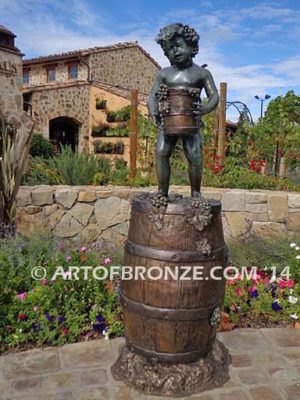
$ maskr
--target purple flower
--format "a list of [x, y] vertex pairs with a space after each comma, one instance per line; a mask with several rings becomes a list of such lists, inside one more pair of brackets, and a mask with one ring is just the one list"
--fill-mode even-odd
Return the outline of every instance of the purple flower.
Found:
[[100, 314], [96, 316], [96, 320], [100, 323], [104, 323], [105, 325], [105, 320], [103, 316]]
[[63, 316], [58, 316], [57, 320], [59, 324], [67, 320], [66, 319], [64, 316]]
[[93, 330], [97, 332], [102, 334], [105, 329], [105, 324], [101, 323], [97, 323], [95, 324], [94, 322], [93, 326]]
[[276, 301], [272, 303], [272, 309], [277, 312], [281, 311], [282, 309], [282, 308], [277, 301]]
[[50, 312], [47, 312], [44, 314], [48, 321], [51, 322], [52, 322], [53, 318], [53, 316], [48, 313]]
[[258, 293], [257, 289], [253, 289], [255, 290], [251, 290], [249, 293], [251, 298], [257, 298], [258, 297]]

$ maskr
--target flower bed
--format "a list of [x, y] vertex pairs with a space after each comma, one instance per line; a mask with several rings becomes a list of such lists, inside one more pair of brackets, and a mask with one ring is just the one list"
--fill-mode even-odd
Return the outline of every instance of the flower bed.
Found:
[[[112, 266], [121, 265], [121, 252], [112, 258], [103, 252], [98, 244], [94, 243], [87, 247], [79, 244], [69, 245], [64, 241], [57, 242], [47, 236], [32, 238], [29, 242], [18, 236], [14, 238], [2, 239], [0, 249], [0, 339], [1, 344], [0, 351], [7, 351], [13, 348], [23, 349], [45, 345], [58, 345], [101, 337], [108, 338], [123, 335], [122, 313], [117, 301], [117, 293], [118, 279], [111, 280], [103, 279], [103, 274], [108, 273]], [[284, 245], [282, 258], [287, 260], [290, 269], [276, 268], [277, 276], [274, 268], [267, 269], [259, 268], [248, 280], [242, 279], [241, 273], [230, 276], [227, 282], [223, 316], [220, 327], [221, 330], [229, 330], [238, 327], [260, 327], [294, 325], [299, 317], [299, 304], [300, 290], [299, 281], [300, 259], [300, 247], [295, 243]], [[237, 260], [232, 246], [230, 246], [231, 262]], [[91, 272], [99, 269], [98, 275], [102, 279], [93, 279]], [[75, 266], [80, 267], [79, 273], [71, 269]], [[270, 256], [278, 257], [275, 250]], [[251, 253], [250, 244], [247, 253]]]

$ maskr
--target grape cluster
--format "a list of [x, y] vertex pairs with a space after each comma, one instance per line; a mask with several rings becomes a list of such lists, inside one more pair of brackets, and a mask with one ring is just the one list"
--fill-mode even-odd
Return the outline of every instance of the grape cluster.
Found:
[[168, 198], [162, 195], [163, 194], [159, 192], [150, 196], [150, 201], [153, 207], [155, 207], [156, 209], [163, 208], [161, 207], [166, 208], [168, 204]]
[[189, 95], [196, 98], [199, 98], [200, 94], [200, 89], [196, 88], [190, 88], [188, 91]]
[[167, 99], [168, 95], [168, 86], [165, 84], [161, 84], [159, 87], [157, 94], [157, 96], [160, 101], [165, 100]]
[[163, 101], [159, 102], [159, 111], [162, 115], [162, 116], [166, 114], [169, 114], [170, 112], [170, 105], [168, 101]]
[[200, 208], [204, 210], [210, 210], [211, 208], [208, 202], [201, 196], [201, 197], [196, 198], [192, 197], [190, 201], [190, 203], [193, 208]]
[[196, 39], [196, 40], [199, 39], [199, 35], [197, 33], [194, 28], [192, 28], [187, 25], [186, 25], [183, 27], [185, 39], [188, 41], [192, 41], [191, 42]]

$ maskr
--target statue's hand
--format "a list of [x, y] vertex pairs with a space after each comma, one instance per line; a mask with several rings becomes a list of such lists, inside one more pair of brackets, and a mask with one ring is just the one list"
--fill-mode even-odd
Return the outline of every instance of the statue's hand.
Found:
[[201, 102], [197, 101], [192, 103], [196, 106], [196, 107], [194, 111], [193, 110], [194, 115], [200, 117], [201, 115], [205, 115], [205, 114], [209, 113], [209, 110], [207, 106], [202, 104]]

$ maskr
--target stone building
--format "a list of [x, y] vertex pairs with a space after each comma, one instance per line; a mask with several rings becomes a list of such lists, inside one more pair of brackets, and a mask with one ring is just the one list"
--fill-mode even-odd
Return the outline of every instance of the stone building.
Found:
[[[45, 56], [23, 61], [23, 95], [25, 108], [32, 116], [36, 122], [36, 131], [48, 138], [56, 145], [63, 144], [70, 144], [74, 150], [94, 152], [95, 139], [92, 135], [93, 126], [108, 124], [106, 120], [108, 111], [114, 111], [130, 104], [130, 90], [134, 88], [139, 91], [139, 103], [141, 110], [146, 111], [146, 100], [155, 77], [160, 67], [152, 57], [136, 42], [130, 42], [103, 47], [99, 47]], [[97, 102], [106, 102], [105, 108], [97, 109]]]
[[23, 110], [22, 87], [22, 57], [23, 55], [15, 45], [15, 35], [4, 26], [0, 25], [0, 111], [8, 121], [13, 124], [20, 130], [30, 129], [32, 125], [32, 121]]

